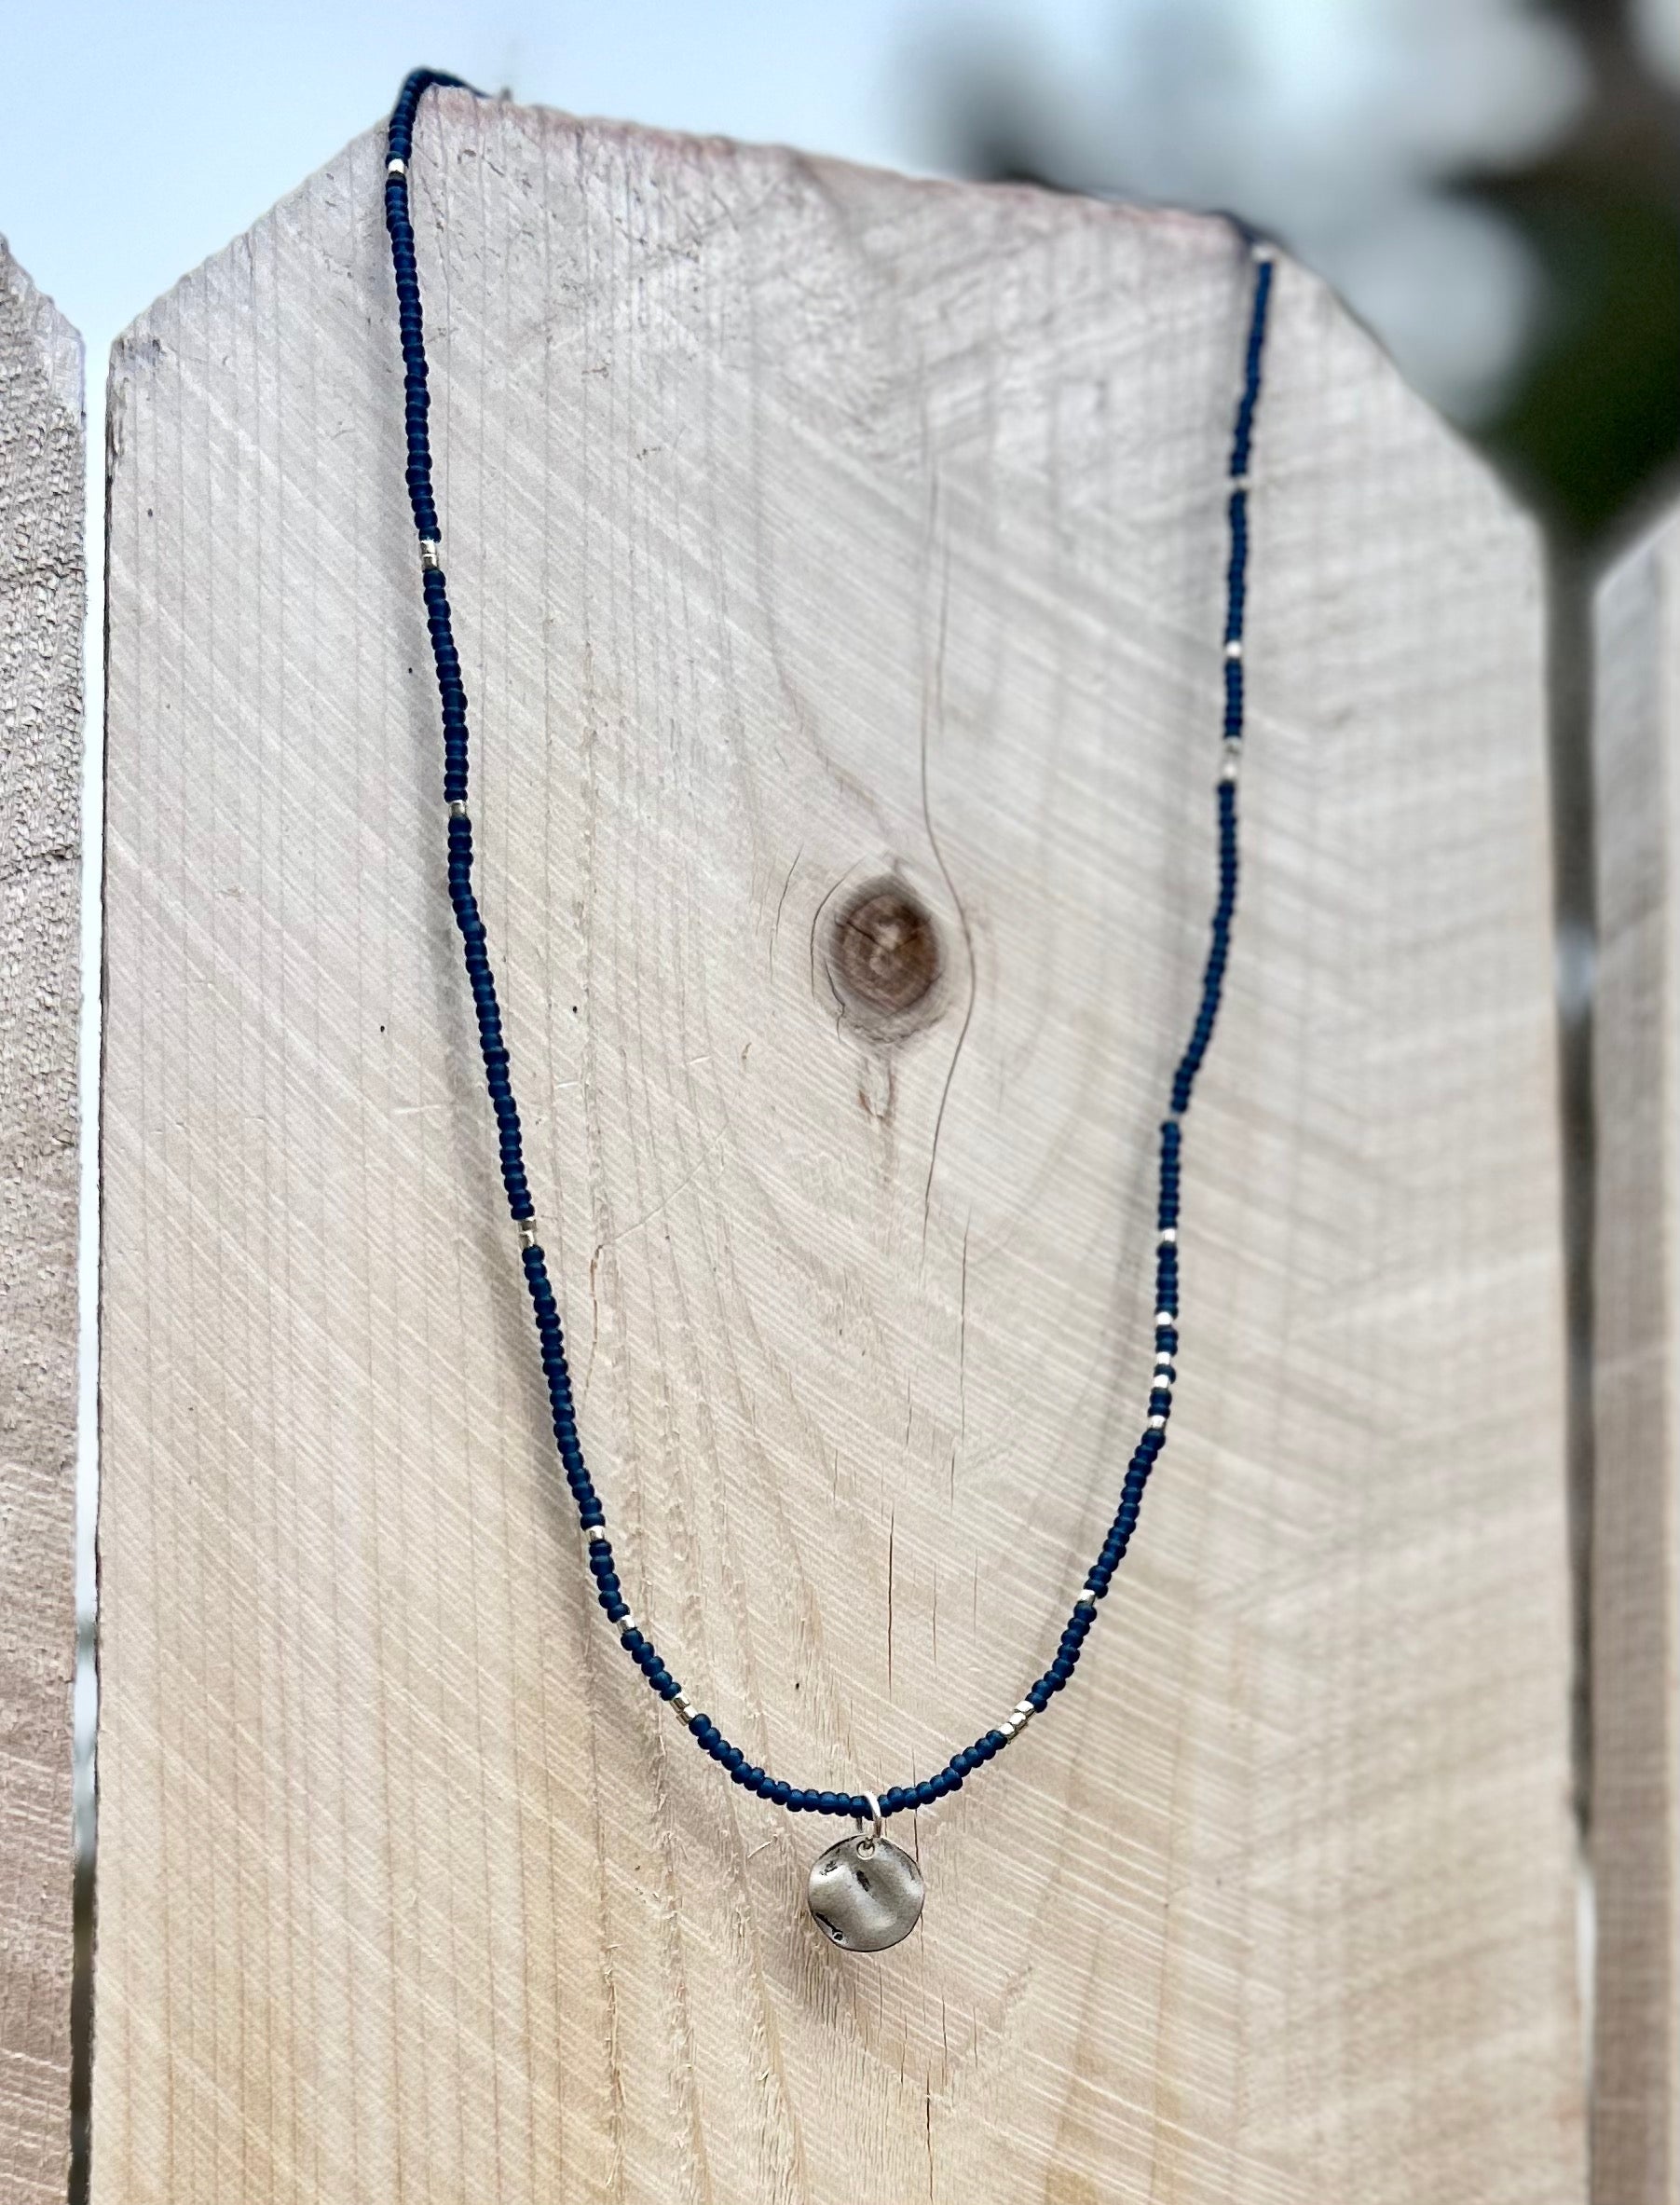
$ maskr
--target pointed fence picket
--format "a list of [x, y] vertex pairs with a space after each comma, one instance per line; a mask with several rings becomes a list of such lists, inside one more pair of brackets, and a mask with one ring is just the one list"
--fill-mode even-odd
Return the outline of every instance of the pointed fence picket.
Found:
[[0, 748], [5, 778], [4, 827], [0, 829], [0, 2197], [62, 2205], [68, 2174], [73, 1934], [71, 1689], [75, 1656], [74, 1554], [76, 1332], [77, 1044], [84, 475], [81, 343], [0, 242]]
[[[818, 1830], [736, 1794], [652, 1703], [593, 1613], [556, 1483], [444, 897], [437, 721], [406, 510], [379, 140], [367, 136], [152, 308], [118, 345], [112, 382], [105, 1154], [102, 1824], [93, 2169], [102, 2205], [332, 2200], [1180, 2200], [1181, 2205], [1580, 2205], [1585, 2145], [1574, 1955], [1562, 1290], [1540, 562], [1535, 529], [1315, 280], [1281, 267], [1255, 461], [1243, 900], [1224, 1018], [1186, 1136], [1183, 1374], [1171, 1446], [1076, 1687], [998, 1763], [913, 1830], [930, 1894], [916, 1939], [876, 1963], [826, 1949], [800, 1904]], [[835, 1788], [924, 1771], [1005, 1710], [1041, 1664], [1110, 1514], [1148, 1368], [1153, 1133], [1192, 1008], [1212, 882], [1225, 456], [1248, 295], [1243, 251], [1219, 222], [895, 176], [454, 97], [427, 104], [413, 163], [447, 561], [478, 731], [482, 882], [591, 1446], [632, 1589], [697, 1701], [773, 1764]], [[838, 919], [874, 883], [921, 906], [940, 979], [908, 1012], [851, 994]]]

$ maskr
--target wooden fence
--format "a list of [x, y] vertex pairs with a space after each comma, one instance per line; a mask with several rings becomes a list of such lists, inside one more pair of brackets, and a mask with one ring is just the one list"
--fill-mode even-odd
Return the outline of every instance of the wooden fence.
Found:
[[0, 244], [0, 734], [5, 760], [0, 1030], [0, 2190], [6, 2200], [63, 2199], [68, 2171], [72, 1943], [71, 1681], [74, 1660], [74, 1446], [75, 1419], [77, 1121], [76, 1040], [84, 469], [80, 343]]
[[[558, 1499], [444, 897], [436, 709], [403, 487], [401, 380], [371, 135], [179, 286], [121, 340], [111, 380], [102, 1362], [101, 1840], [92, 2195], [106, 2205], [212, 2200], [963, 2200], [1583, 2205], [1590, 2180], [1571, 1810], [1561, 1170], [1551, 976], [1543, 561], [1531, 526], [1318, 282], [1280, 266], [1252, 486], [1245, 877], [1224, 1021], [1187, 1130], [1183, 1374], [1173, 1443], [1080, 1682], [982, 1781], [916, 1818], [924, 1926], [900, 1952], [860, 1962], [804, 1917], [811, 1825], [743, 1800], [659, 1713], [593, 1618]], [[999, 1717], [1048, 1646], [1111, 1506], [1148, 1364], [1153, 1132], [1190, 1013], [1213, 873], [1225, 467], [1247, 302], [1245, 257], [1225, 226], [1181, 216], [867, 172], [462, 98], [430, 103], [413, 185], [432, 357], [444, 541], [477, 733], [483, 887], [594, 1459], [648, 1619], [718, 1719], [802, 1782], [922, 1773]], [[1605, 601], [1599, 1106], [1605, 1172], [1594, 1691], [1604, 1897], [1595, 2197], [1641, 2205], [1673, 2177], [1672, 831], [1656, 801], [1676, 682], [1659, 550], [1621, 571]], [[846, 967], [842, 922], [877, 887], [919, 911], [937, 980], [889, 1016]]]

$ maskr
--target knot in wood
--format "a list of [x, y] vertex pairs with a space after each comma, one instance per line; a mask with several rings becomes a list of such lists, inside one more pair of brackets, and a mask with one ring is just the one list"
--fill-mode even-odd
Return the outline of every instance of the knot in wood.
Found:
[[930, 913], [901, 883], [890, 881], [870, 883], [852, 897], [834, 920], [828, 961], [838, 993], [852, 1007], [878, 1019], [900, 1020], [922, 1006], [933, 993], [942, 966], [937, 931]]

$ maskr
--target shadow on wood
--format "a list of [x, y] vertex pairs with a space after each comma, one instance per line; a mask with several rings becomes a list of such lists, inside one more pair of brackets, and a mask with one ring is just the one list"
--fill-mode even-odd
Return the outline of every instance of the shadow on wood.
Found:
[[1595, 751], [1599, 924], [1595, 1041], [1598, 1152], [1592, 1643], [1592, 1843], [1598, 1921], [1593, 2116], [1594, 2205], [1636, 2205], [1673, 2195], [1680, 2173], [1680, 1916], [1676, 1889], [1680, 1839], [1680, 1621], [1674, 1609], [1680, 1569], [1680, 1500], [1675, 1485], [1676, 1158], [1676, 852], [1680, 850], [1680, 525], [1671, 519], [1626, 555], [1598, 595]]

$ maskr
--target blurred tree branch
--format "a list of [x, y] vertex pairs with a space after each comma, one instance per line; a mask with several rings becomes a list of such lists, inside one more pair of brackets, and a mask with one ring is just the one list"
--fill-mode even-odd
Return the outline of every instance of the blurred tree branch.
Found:
[[1536, 499], [1554, 527], [1579, 542], [1592, 540], [1656, 495], [1680, 456], [1680, 99], [1643, 67], [1623, 7], [1600, 0], [1565, 0], [1555, 11], [1578, 37], [1591, 71], [1591, 94], [1573, 131], [1551, 155], [1518, 175], [1468, 177], [1468, 188], [1517, 222], [1547, 273], [1551, 312], [1521, 386], [1482, 439]]
[[[1658, 492], [1680, 457], [1680, 97], [1644, 66], [1623, 0], [1558, 0], [1539, 13], [1568, 32], [1585, 65], [1588, 92], [1565, 131], [1544, 152], [1515, 166], [1474, 161], [1419, 179], [1419, 190], [1495, 217], [1520, 235], [1541, 275], [1542, 304], [1508, 386], [1492, 413], [1468, 431], [1540, 511], [1560, 545], [1578, 551], [1601, 540]], [[1069, 115], [1083, 88], [1070, 87], [1063, 114], [1003, 57], [960, 45], [941, 57], [942, 114], [957, 168], [985, 179], [1031, 182], [1052, 189], [1136, 187], [1118, 130], [1108, 174], [1072, 173], [1089, 155], [1070, 154]]]

